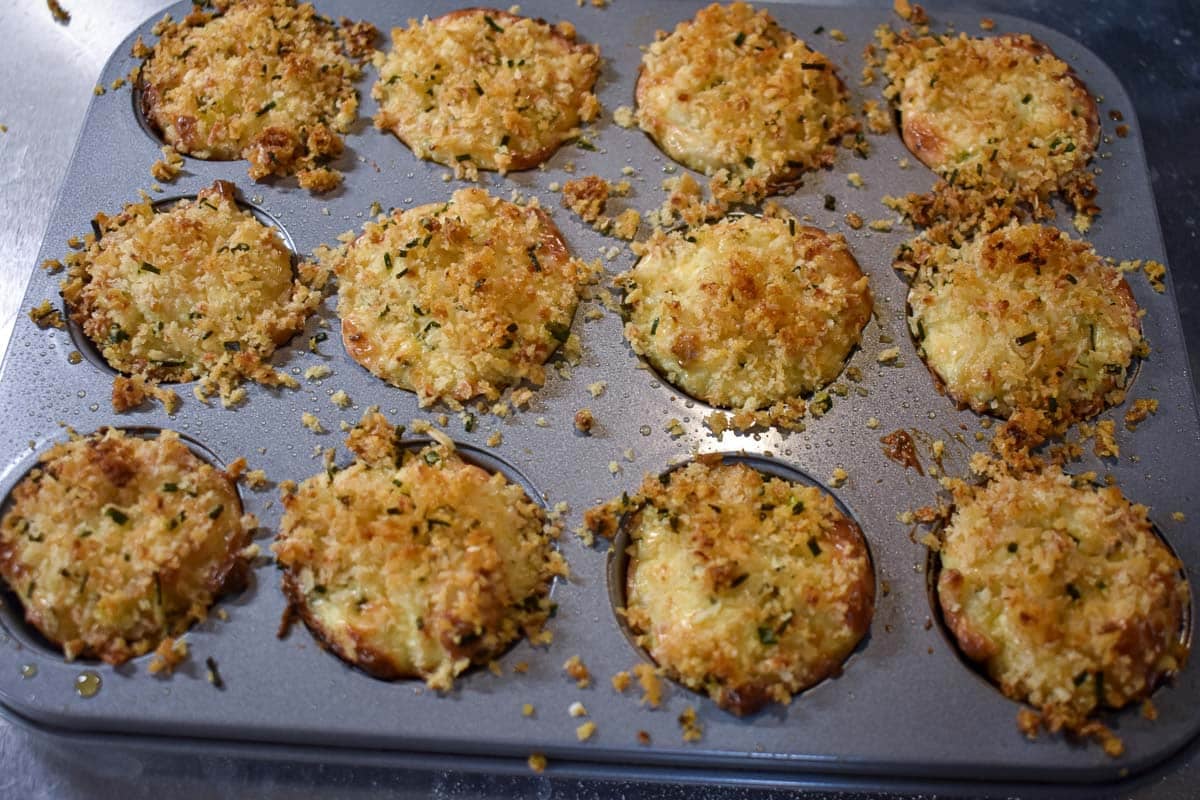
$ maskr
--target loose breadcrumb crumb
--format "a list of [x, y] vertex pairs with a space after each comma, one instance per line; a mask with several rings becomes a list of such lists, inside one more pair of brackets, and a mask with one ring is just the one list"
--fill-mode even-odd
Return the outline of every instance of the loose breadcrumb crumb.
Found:
[[628, 106], [618, 106], [613, 113], [613, 119], [616, 124], [623, 128], [632, 128], [637, 124], [634, 110]]
[[847, 175], [847, 180], [850, 185], [856, 188], [863, 188], [864, 182], [860, 174], [856, 172], [852, 172]]
[[29, 318], [38, 328], [45, 329], [52, 327], [60, 329], [65, 328], [65, 322], [59, 309], [55, 308], [49, 300], [43, 300], [41, 304], [30, 309], [28, 313]]
[[547, 766], [547, 760], [544, 754], [538, 753], [532, 753], [527, 760], [527, 764], [532, 771], [537, 774], [542, 774], [545, 770]]
[[1120, 456], [1120, 450], [1115, 440], [1115, 421], [1110, 419], [1097, 422], [1095, 426], [1095, 437], [1094, 452], [1099, 458]]
[[306, 369], [303, 376], [310, 381], [318, 381], [332, 374], [332, 370], [328, 367], [324, 365], [315, 365]]
[[845, 469], [837, 466], [833, 471], [831, 476], [830, 485], [835, 488], [841, 487], [845, 483], [849, 476]]
[[598, 381], [591, 384], [587, 387], [589, 392], [593, 398], [599, 398], [605, 391], [608, 384], [604, 381]]
[[658, 708], [662, 701], [662, 682], [659, 677], [657, 669], [652, 664], [640, 663], [633, 667], [632, 672], [638, 681], [643, 693], [640, 704], [648, 705], [652, 708]]
[[866, 425], [868, 428], [873, 430], [879, 428], [881, 423], [879, 419], [875, 417], [871, 417], [867, 420]]
[[703, 736], [703, 726], [698, 720], [696, 711], [694, 707], [689, 705], [684, 710], [678, 717], [678, 721], [682, 730], [683, 740], [686, 742], [693, 742], [700, 741]]
[[574, 701], [568, 708], [568, 714], [572, 717], [580, 717], [587, 716], [588, 713], [584, 705], [578, 701]]
[[1124, 417], [1124, 423], [1126, 428], [1130, 430], [1135, 430], [1137, 426], [1151, 414], [1156, 414], [1159, 406], [1159, 401], [1155, 399], [1145, 398], [1140, 398], [1135, 400], [1130, 408], [1126, 413]]
[[1186, 521], [1186, 515], [1182, 512], [1176, 511], [1171, 514], [1172, 520], [1178, 522], [1182, 522]]
[[304, 412], [301, 418], [302, 424], [311, 431], [318, 434], [326, 432], [325, 430], [316, 416], [309, 412]]
[[576, 728], [576, 736], [579, 741], [585, 741], [591, 738], [594, 734], [596, 730], [596, 723], [589, 721], [582, 724]]
[[563, 664], [563, 668], [571, 678], [575, 680], [577, 687], [581, 689], [588, 688], [591, 683], [591, 675], [587, 667], [578, 655], [573, 655]]
[[169, 637], [161, 642], [154, 652], [154, 656], [147, 670], [152, 674], [159, 674], [172, 675], [175, 667], [187, 660], [189, 653], [189, 647], [186, 641], [176, 639]]
[[845, 214], [845, 221], [852, 229], [857, 230], [861, 229], [864, 225], [864, 221], [861, 216], [853, 212]]
[[611, 677], [611, 684], [613, 689], [619, 693], [623, 693], [629, 686], [631, 682], [631, 674], [627, 671], [619, 671]]
[[536, 418], [534, 424], [538, 427], [544, 428], [549, 427], [549, 423], [545, 417], [541, 417]]
[[535, 713], [535, 707], [529, 703], [525, 703], [522, 707], [522, 715], [525, 717], [532, 717]]
[[900, 353], [899, 348], [895, 347], [887, 348], [880, 352], [877, 358], [877, 361], [882, 364], [892, 364], [898, 360]]
[[593, 412], [588, 408], [581, 408], [574, 414], [574, 422], [575, 428], [581, 432], [586, 434], [590, 433], [594, 426], [595, 422]]
[[343, 409], [349, 407], [352, 401], [348, 395], [344, 390], [339, 390], [330, 396], [330, 401], [336, 406]]
[[669, 433], [673, 437], [678, 437], [683, 436], [686, 432], [679, 420], [675, 418], [671, 418], [667, 423], [664, 430]]
[[492, 447], [499, 447], [503, 441], [502, 433], [498, 430], [495, 430], [486, 441], [487, 446]]

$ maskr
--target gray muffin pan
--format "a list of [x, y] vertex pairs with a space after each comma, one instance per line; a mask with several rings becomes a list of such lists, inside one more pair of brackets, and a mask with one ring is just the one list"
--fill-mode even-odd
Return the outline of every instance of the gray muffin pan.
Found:
[[[868, 136], [873, 154], [864, 160], [842, 150], [833, 169], [811, 175], [782, 205], [846, 236], [871, 282], [878, 310], [851, 362], [865, 377], [801, 433], [769, 430], [714, 439], [701, 423], [708, 410], [663, 382], [631, 352], [616, 315], [573, 322], [584, 352], [569, 379], [552, 371], [529, 410], [501, 419], [488, 415], [469, 434], [452, 414], [447, 434], [495, 456], [529, 481], [549, 504], [569, 503], [568, 529], [579, 527], [583, 511], [698, 450], [761, 455], [828, 488], [834, 467], [845, 467], [850, 480], [831, 492], [863, 528], [880, 588], [871, 631], [837, 677], [744, 720], [671, 683], [662, 709], [640, 707], [638, 690], [616, 695], [608, 678], [644, 658], [626, 637], [610, 600], [609, 555], [567, 533], [559, 543], [573, 574], [555, 587], [554, 643], [546, 649], [519, 643], [501, 658], [502, 676], [477, 668], [442, 697], [415, 681], [376, 681], [319, 648], [302, 625], [276, 638], [284, 604], [276, 568], [263, 558], [245, 592], [219, 602], [229, 620], [211, 619], [186, 634], [193, 657], [166, 680], [148, 674], [149, 655], [120, 667], [65, 661], [24, 624], [10, 597], [4, 604], [0, 637], [0, 699], [10, 714], [63, 733], [204, 739], [263, 745], [313, 745], [476, 761], [544, 753], [550, 761], [585, 762], [604, 770], [729, 770], [784, 778], [813, 772], [920, 778], [1094, 782], [1147, 770], [1179, 749], [1200, 730], [1200, 672], [1193, 664], [1154, 696], [1160, 718], [1150, 723], [1135, 708], [1104, 716], [1128, 745], [1121, 759], [1053, 735], [1031, 744], [1015, 728], [1018, 706], [963, 663], [937, 622], [926, 588], [927, 553], [896, 515], [934, 501], [938, 484], [885, 458], [878, 438], [898, 428], [915, 430], [926, 466], [930, 439], [945, 440], [947, 471], [964, 475], [981, 420], [937, 393], [904, 328], [905, 284], [890, 268], [892, 252], [911, 233], [850, 230], [843, 217], [852, 210], [868, 221], [892, 216], [879, 202], [884, 195], [927, 190], [935, 181], [892, 133]], [[174, 416], [155, 406], [117, 416], [108, 402], [112, 375], [71, 330], [38, 330], [23, 313], [0, 370], [2, 496], [69, 425], [84, 434], [105, 425], [176, 428], [226, 464], [243, 455], [275, 481], [304, 479], [322, 469], [313, 449], [342, 444], [338, 421], [354, 422], [373, 404], [398, 423], [424, 417], [413, 394], [387, 386], [345, 356], [331, 296], [304, 333], [277, 354], [276, 365], [296, 375], [320, 363], [334, 375], [290, 392], [250, 386], [248, 402], [234, 410], [203, 406], [181, 385], [182, 406]], [[574, 253], [589, 260], [621, 242], [601, 237], [564, 210], [549, 184], [592, 173], [620, 181], [625, 165], [636, 169], [629, 205], [647, 212], [663, 202], [662, 179], [682, 172], [642, 133], [613, 125], [611, 111], [631, 102], [642, 47], [700, 7], [692, 1], [606, 7], [538, 0], [521, 4], [523, 14], [575, 22], [581, 39], [600, 44], [606, 65], [598, 88], [606, 113], [594, 127], [595, 152], [564, 145], [543, 169], [482, 178], [492, 193], [536, 196], [550, 209]], [[1121, 458], [1100, 462], [1090, 455], [1071, 469], [1113, 474], [1128, 497], [1151, 507], [1151, 517], [1196, 582], [1200, 543], [1172, 512], [1200, 518], [1200, 430], [1174, 293], [1154, 293], [1142, 274], [1130, 279], [1152, 348], [1128, 395], [1160, 399], [1160, 410], [1131, 435], [1119, 422], [1125, 406], [1103, 415], [1117, 420]], [[184, 174], [155, 198], [189, 196], [220, 178], [236, 183], [244, 201], [280, 225], [301, 256], [362, 223], [376, 200], [384, 209], [440, 201], [464, 183], [443, 180], [447, 168], [417, 160], [398, 140], [371, 127], [373, 68], [360, 83], [361, 120], [346, 140], [344, 187], [315, 197], [289, 179], [251, 183], [244, 162], [186, 161]], [[1105, 141], [1098, 159], [1101, 214], [1089, 237], [1102, 255], [1165, 261], [1148, 173], [1129, 99], [1105, 63], [1073, 41], [1042, 26], [999, 16], [995, 32], [1031, 32], [1072, 65], [1101, 101]], [[64, 257], [68, 238], [86, 233], [96, 211], [115, 212], [149, 186], [160, 143], [139, 120], [128, 87], [94, 98], [38, 260]], [[777, 19], [837, 62], [856, 105], [879, 96], [880, 84], [859, 88], [862, 50], [878, 24], [900, 22], [887, 10], [778, 5], [770, 9]], [[322, 0], [322, 13], [372, 21], [382, 31], [462, 4]], [[279, 522], [278, 492], [242, 490], [246, 508], [258, 516], [264, 553]], [[58, 279], [34, 265], [23, 310], [58, 297]], [[130, 71], [132, 34], [110, 59], [100, 80], [105, 86]], [[592, 740], [579, 744], [568, 705], [582, 701], [598, 729]], [[684, 744], [677, 717], [689, 705], [696, 708], [705, 733], [700, 742]], [[595, 676], [592, 688], [580, 690], [561, 668], [576, 653]], [[598, 424], [590, 437], [576, 434], [571, 418], [582, 406], [592, 408]], [[99, 673], [103, 687], [88, 699], [73, 690], [85, 669]], [[977, 14], [949, 14], [934, 23], [977, 33]], [[218, 690], [205, 679], [205, 658], [216, 660], [226, 686]], [[301, 413], [313, 412], [330, 432], [319, 436], [300, 426]], [[1108, 110], [1123, 111], [1129, 138], [1116, 137]], [[612, 275], [633, 263], [624, 249], [604, 266]], [[348, 392], [354, 406], [339, 410], [328, 398], [337, 388]], [[898, 365], [877, 364], [880, 351], [900, 347]], [[306, 340], [323, 329], [329, 336], [313, 354]], [[675, 417], [686, 433], [675, 439], [664, 428]], [[587, 386], [602, 379], [608, 390], [593, 399]], [[484, 445], [495, 429], [504, 437], [499, 448]], [[850, 187], [849, 172], [861, 173], [865, 187]], [[153, 42], [150, 19], [136, 31]], [[836, 197], [836, 212], [823, 209], [826, 194]], [[67, 355], [78, 348], [86, 357], [72, 366]], [[190, 8], [181, 2], [170, 9], [177, 19]], [[650, 733], [651, 745], [637, 744], [640, 729]]]

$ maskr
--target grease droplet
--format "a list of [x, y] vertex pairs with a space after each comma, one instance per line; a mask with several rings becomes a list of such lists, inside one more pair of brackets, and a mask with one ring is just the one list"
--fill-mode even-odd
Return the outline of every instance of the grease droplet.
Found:
[[639, 433], [643, 436], [649, 436], [652, 431], [650, 425], [642, 425], [639, 429]]
[[34, 664], [26, 664], [22, 666], [20, 671], [22, 678], [29, 679], [35, 677], [38, 673], [38, 667]]
[[93, 671], [85, 671], [77, 676], [75, 680], [75, 688], [76, 692], [80, 697], [87, 698], [93, 697], [99, 692], [102, 683], [100, 675]]

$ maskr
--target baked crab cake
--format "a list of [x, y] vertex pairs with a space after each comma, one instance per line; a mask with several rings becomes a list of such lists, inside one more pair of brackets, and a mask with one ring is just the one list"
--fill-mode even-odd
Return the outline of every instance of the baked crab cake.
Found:
[[475, 179], [478, 168], [505, 172], [530, 168], [544, 162], [565, 141], [577, 135], [579, 123], [594, 120], [601, 108], [592, 90], [601, 69], [599, 48], [576, 41], [574, 27], [564, 21], [556, 25], [494, 9], [473, 8], [456, 11], [434, 19], [411, 20], [407, 29], [392, 29], [392, 51], [376, 56], [379, 78], [371, 92], [379, 104], [375, 127], [392, 132], [420, 158], [452, 166], [459, 175]]
[[0, 573], [22, 604], [27, 621], [61, 649], [68, 660], [86, 656], [117, 665], [153, 649], [165, 638], [181, 635], [193, 622], [203, 620], [217, 597], [243, 585], [254, 518], [244, 514], [231, 477], [197, 457], [172, 430], [147, 439], [110, 428], [54, 446], [13, 490], [0, 526]]
[[269, 385], [295, 385], [293, 380], [272, 370], [267, 362], [276, 349], [303, 328], [306, 317], [322, 299], [323, 269], [306, 263], [293, 270], [292, 255], [277, 229], [262, 223], [236, 203], [234, 186], [220, 180], [191, 199], [158, 211], [148, 199], [127, 206], [118, 216], [96, 215], [100, 235], [84, 250], [68, 258], [69, 272], [61, 287], [70, 315], [115, 370], [154, 382], [201, 381], [197, 389], [202, 396], [218, 391], [226, 403], [237, 402], [245, 392], [237, 386], [244, 377]]
[[956, 37], [932, 36], [897, 40], [886, 58], [885, 70], [892, 82], [886, 93], [900, 109], [902, 139], [915, 156], [954, 186], [969, 189], [1003, 189], [1028, 197], [1048, 199], [1050, 193], [1062, 190], [1080, 211], [1095, 189], [1086, 167], [1098, 144], [1099, 118], [1096, 104], [1077, 75], [1045, 45], [1025, 34], [973, 39], [962, 34]]
[[1131, 504], [1117, 488], [1079, 485], [1057, 469], [1040, 474], [999, 477], [981, 488], [960, 483], [954, 488], [955, 511], [942, 535], [938, 598], [946, 622], [965, 656], [980, 663], [1006, 696], [1034, 706], [1050, 729], [1080, 730], [1088, 716], [1103, 708], [1118, 708], [1147, 697], [1161, 680], [1181, 666], [1187, 655], [1180, 634], [1190, 595], [1178, 561], [1155, 534], [1144, 506]]
[[743, 464], [722, 464], [720, 456], [706, 456], [662, 476], [647, 476], [627, 515], [626, 618], [640, 645], [670, 676], [738, 715], [752, 713], [771, 701], [789, 704], [792, 695], [840, 672], [842, 663], [869, 629], [875, 594], [873, 569], [860, 529], [839, 511], [831, 497], [818, 488], [767, 476]]
[[550, 613], [548, 590], [553, 576], [564, 571], [543, 512], [520, 487], [463, 460], [444, 436], [424, 448], [402, 449], [395, 431], [378, 412], [369, 412], [347, 441], [358, 457], [350, 466], [311, 477], [284, 498], [284, 515], [274, 548], [288, 599], [315, 637], [341, 658], [376, 677], [387, 679], [422, 677], [432, 689], [449, 690], [453, 680], [471, 664], [487, 663], [523, 634], [535, 637]]
[[670, 158], [710, 176], [723, 169], [748, 184], [757, 184], [762, 194], [797, 181], [802, 173], [832, 164], [840, 137], [858, 129], [845, 89], [831, 61], [779, 26], [766, 11], [755, 11], [750, 5], [738, 2], [725, 6], [714, 4], [698, 12], [694, 19], [680, 23], [670, 35], [661, 32], [644, 54], [636, 90], [637, 122]]
[[165, 21], [156, 28], [160, 40], [149, 51], [140, 73], [141, 105], [146, 119], [176, 151], [201, 159], [250, 161], [249, 175], [256, 180], [272, 175], [297, 174], [301, 185], [316, 190], [329, 190], [340, 182], [341, 175], [320, 165], [342, 154], [344, 135], [356, 119], [358, 100], [353, 82], [361, 76], [361, 68], [351, 56], [364, 57], [370, 52], [375, 29], [362, 23], [341, 28], [315, 11], [312, 5], [291, 0], [218, 0], [216, 14], [197, 9], [179, 22]]
[[638, 263], [618, 280], [626, 292], [627, 321], [624, 332], [635, 352], [645, 357], [669, 381], [700, 400], [722, 408], [755, 409], [812, 392], [837, 377], [872, 313], [872, 299], [868, 284], [843, 237], [800, 224], [791, 216], [759, 217], [745, 215], [671, 234], [655, 231]]
[[1127, 283], [1116, 268], [1104, 262], [1086, 242], [1075, 240], [1055, 228], [1034, 224], [1011, 224], [957, 248], [914, 239], [907, 255], [918, 266], [908, 294], [908, 324], [920, 353], [937, 381], [953, 399], [977, 412], [1008, 418], [1019, 409], [1035, 409], [1065, 425], [1094, 415], [1124, 399], [1133, 356], [1145, 354], [1137, 306]]
[[339, 313], [345, 347], [352, 358], [389, 383], [416, 392], [422, 407], [441, 400], [453, 406], [481, 394], [495, 400], [503, 388], [525, 379], [539, 385], [545, 381], [543, 363], [568, 336], [579, 294], [591, 274], [585, 265], [571, 257], [554, 223], [538, 205], [521, 206], [492, 197], [485, 190], [472, 188], [456, 191], [448, 203], [416, 207], [365, 225], [359, 237], [332, 257], [332, 266], [339, 279]]

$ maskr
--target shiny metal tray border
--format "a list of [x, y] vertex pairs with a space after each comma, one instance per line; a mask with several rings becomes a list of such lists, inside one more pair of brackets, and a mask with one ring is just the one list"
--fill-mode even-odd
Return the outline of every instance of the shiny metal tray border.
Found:
[[[451, 422], [452, 437], [478, 446], [498, 427], [506, 441], [495, 451], [555, 501], [570, 503], [572, 528], [587, 505], [636, 486], [643, 471], [657, 472], [692, 449], [770, 453], [822, 483], [839, 464], [851, 472], [849, 485], [832, 491], [863, 525], [886, 596], [881, 594], [871, 635], [838, 678], [744, 721], [679, 688], [660, 711], [638, 709], [636, 697], [613, 695], [606, 678], [640, 659], [621, 634], [608, 602], [605, 556], [567, 536], [561, 545], [575, 576], [557, 589], [556, 643], [547, 651], [520, 644], [504, 657], [505, 676], [475, 671], [440, 699], [408, 682], [387, 685], [355, 672], [317, 648], [302, 628], [282, 642], [273, 637], [283, 604], [273, 567], [260, 567], [248, 591], [224, 603], [230, 622], [209, 621], [188, 634], [194, 657], [171, 681], [149, 677], [145, 657], [121, 668], [99, 667], [105, 688], [87, 701], [72, 694], [72, 680], [84, 667], [32, 646], [8, 613], [0, 658], [0, 699], [19, 715], [61, 729], [450, 753], [466, 757], [521, 757], [536, 749], [555, 759], [608, 763], [618, 772], [632, 764], [953, 778], [1096, 781], [1146, 769], [1186, 743], [1199, 727], [1188, 712], [1200, 690], [1194, 668], [1157, 696], [1161, 719], [1150, 725], [1133, 710], [1112, 717], [1130, 752], [1117, 761], [1057, 738], [1029, 745], [1014, 728], [1016, 706], [963, 666], [936, 626], [926, 630], [925, 555], [895, 520], [895, 512], [930, 501], [936, 487], [884, 459], [878, 434], [898, 427], [917, 428], [946, 439], [963, 423], [968, 444], [979, 420], [936, 394], [903, 328], [904, 283], [890, 270], [890, 253], [906, 234], [850, 231], [842, 216], [852, 210], [869, 220], [884, 217], [880, 196], [927, 189], [934, 180], [892, 135], [870, 136], [874, 154], [866, 162], [846, 154], [781, 204], [845, 234], [871, 280], [880, 312], [851, 363], [863, 370], [870, 396], [841, 398], [803, 434], [709, 437], [700, 425], [704, 410], [638, 367], [613, 316], [574, 324], [586, 356], [570, 381], [552, 376], [530, 410], [504, 421], [484, 417], [472, 435]], [[184, 407], [172, 418], [157, 408], [116, 416], [108, 406], [109, 375], [88, 362], [69, 367], [65, 356], [75, 347], [64, 332], [41, 332], [22, 316], [0, 371], [0, 396], [9, 418], [0, 439], [11, 455], [0, 478], [4, 494], [67, 423], [84, 432], [105, 424], [170, 426], [201, 441], [225, 462], [243, 454], [277, 480], [303, 478], [319, 470], [312, 447], [340, 444], [340, 434], [316, 436], [299, 427], [300, 413], [312, 410], [330, 430], [376, 403], [396, 422], [422, 416], [412, 395], [389, 388], [349, 361], [340, 348], [331, 297], [321, 314], [332, 326], [320, 359], [304, 351], [315, 324], [276, 360], [288, 370], [328, 362], [335, 376], [291, 393], [252, 388], [248, 405], [234, 411], [203, 408], [183, 385]], [[1153, 349], [1129, 395], [1159, 397], [1163, 408], [1133, 437], [1121, 431], [1122, 460], [1111, 469], [1130, 498], [1152, 505], [1152, 517], [1183, 558], [1193, 582], [1198, 547], [1169, 513], [1196, 515], [1197, 476], [1170, 472], [1200, 455], [1197, 418], [1174, 296], [1154, 294], [1136, 275], [1131, 281]], [[416, 161], [402, 144], [371, 128], [368, 69], [359, 125], [347, 139], [346, 186], [331, 196], [313, 198], [289, 181], [252, 184], [242, 162], [186, 162], [186, 173], [165, 195], [191, 195], [218, 177], [235, 181], [246, 200], [277, 218], [303, 253], [364, 221], [371, 202], [402, 206], [442, 200], [460, 183], [440, 180], [446, 168]], [[144, 133], [123, 90], [94, 99], [38, 260], [63, 256], [65, 239], [86, 232], [95, 211], [113, 212], [147, 186], [159, 143]], [[1088, 237], [1105, 256], [1165, 259], [1132, 105], [1112, 74], [1089, 50], [1039, 25], [997, 16], [997, 31], [1029, 31], [1051, 45], [1106, 102], [1124, 113], [1131, 136], [1101, 147], [1100, 203], [1106, 210]], [[664, 3], [629, 13], [542, 2], [523, 4], [523, 13], [574, 21], [583, 39], [600, 43], [607, 63], [600, 93], [607, 112], [631, 103], [640, 47], [700, 7], [694, 3]], [[567, 179], [564, 164], [617, 181], [626, 162], [639, 170], [632, 207], [657, 207], [666, 160], [644, 135], [601, 121], [593, 153], [566, 146], [541, 170], [484, 179], [500, 197], [515, 188], [557, 208], [548, 183]], [[857, 88], [862, 49], [876, 24], [895, 21], [885, 10], [770, 5], [774, 16], [837, 62], [857, 104], [879, 92]], [[322, 13], [369, 19], [385, 30], [412, 16], [455, 8], [450, 2], [385, 9], [365, 0], [319, 3]], [[554, 217], [576, 253], [585, 258], [618, 243], [599, 237], [561, 209]], [[586, 704], [599, 730], [592, 742], [577, 745], [566, 706], [577, 698]], [[261, 517], [265, 545], [279, 517], [273, 493], [244, 492], [248, 509]], [[687, 705], [697, 705], [707, 733], [698, 745], [682, 745], [675, 717]], [[580, 692], [561, 670], [562, 661], [578, 652], [596, 676], [596, 686]], [[35, 273], [21, 309], [57, 295], [57, 278]], [[600, 428], [590, 439], [574, 435], [570, 419], [583, 405], [594, 409]], [[103, 70], [103, 85], [128, 72], [130, 36]], [[218, 660], [228, 688], [220, 693], [203, 680], [203, 658]], [[874, 357], [886, 346], [900, 346], [903, 368], [879, 367]], [[356, 406], [340, 413], [327, 399], [337, 387], [347, 390]], [[662, 429], [672, 416], [684, 420], [687, 435], [674, 441]], [[846, 31], [844, 45], [810, 33], [819, 26]], [[972, 33], [977, 14], [940, 15]], [[609, 382], [607, 394], [594, 400], [585, 389], [595, 379]], [[645, 749], [633, 743], [636, 729], [649, 730], [655, 744]], [[946, 461], [961, 472], [968, 450], [958, 447]], [[851, 189], [844, 178], [852, 170], [864, 176], [866, 189]], [[509, 667], [519, 659], [531, 663], [528, 676], [512, 675]], [[536, 721], [519, 717], [525, 701], [539, 708]], [[35, 662], [39, 676], [24, 681], [18, 667]], [[837, 196], [837, 213], [821, 208], [826, 193]], [[882, 420], [879, 432], [864, 427], [869, 415]], [[607, 467], [615, 459], [625, 470], [614, 478]], [[638, 454], [632, 465], [621, 456], [631, 446]], [[1076, 467], [1107, 469], [1089, 459]], [[629, 266], [624, 254], [609, 271]]]

